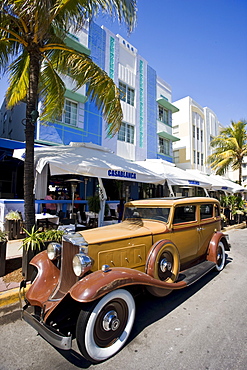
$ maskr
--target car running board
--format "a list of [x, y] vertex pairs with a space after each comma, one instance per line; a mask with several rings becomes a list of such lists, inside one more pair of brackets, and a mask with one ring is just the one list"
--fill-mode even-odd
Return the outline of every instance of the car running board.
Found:
[[216, 266], [217, 265], [213, 262], [209, 261], [205, 261], [198, 264], [196, 265], [183, 271], [179, 274], [177, 282], [181, 282], [181, 281], [185, 282], [187, 286], [188, 286], [200, 279], [200, 278], [206, 274]]

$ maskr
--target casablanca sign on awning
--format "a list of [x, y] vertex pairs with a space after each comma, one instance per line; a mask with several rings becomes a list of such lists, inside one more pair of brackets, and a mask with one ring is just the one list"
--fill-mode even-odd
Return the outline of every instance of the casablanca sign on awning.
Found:
[[[50, 175], [59, 175], [70, 174], [109, 179], [125, 180], [130, 181], [146, 183], [164, 183], [164, 179], [155, 173], [135, 163], [116, 155], [111, 151], [100, 146], [90, 143], [69, 143], [71, 145], [36, 148], [34, 150], [34, 161], [36, 170], [38, 174], [43, 174], [42, 173], [49, 163]], [[16, 149], [13, 154], [14, 157], [24, 160], [25, 150], [21, 149]]]

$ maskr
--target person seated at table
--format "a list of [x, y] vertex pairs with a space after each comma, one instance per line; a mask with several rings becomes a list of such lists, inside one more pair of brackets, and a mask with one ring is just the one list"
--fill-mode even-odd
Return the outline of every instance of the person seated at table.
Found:
[[[56, 203], [47, 203], [45, 204], [46, 212], [50, 214], [55, 215], [56, 213], [57, 206]], [[47, 196], [43, 199], [48, 200], [55, 200], [55, 195], [51, 192], [49, 192]]]

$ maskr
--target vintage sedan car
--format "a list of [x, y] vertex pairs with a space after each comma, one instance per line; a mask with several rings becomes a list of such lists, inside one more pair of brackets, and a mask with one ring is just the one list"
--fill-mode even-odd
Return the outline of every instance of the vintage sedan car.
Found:
[[227, 238], [221, 231], [220, 205], [216, 199], [204, 197], [197, 198], [163, 199], [151, 199], [126, 202], [122, 223], [65, 235], [62, 244], [50, 243], [47, 250], [36, 255], [31, 262], [37, 269], [37, 275], [25, 297], [27, 303], [22, 311], [23, 318], [39, 332], [42, 337], [60, 349], [71, 349], [72, 339], [76, 338], [80, 351], [85, 358], [95, 363], [103, 361], [112, 356], [124, 346], [130, 334], [135, 316], [135, 295], [146, 290], [156, 296], [164, 296], [176, 289], [185, 288], [213, 269], [219, 272], [224, 268], [226, 256], [224, 251], [229, 249]]

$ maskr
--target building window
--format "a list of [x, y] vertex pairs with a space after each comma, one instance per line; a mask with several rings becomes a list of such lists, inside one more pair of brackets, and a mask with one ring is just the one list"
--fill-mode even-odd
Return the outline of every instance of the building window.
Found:
[[175, 163], [179, 163], [179, 150], [177, 150], [173, 152], [174, 162]]
[[196, 164], [196, 152], [197, 151], [193, 150], [193, 163]]
[[203, 131], [201, 129], [201, 142], [203, 142]]
[[65, 102], [65, 108], [63, 117], [63, 121], [64, 123], [69, 125], [76, 126], [77, 122], [77, 103], [71, 101], [66, 99]]
[[203, 166], [204, 158], [203, 157], [203, 153], [201, 153], [201, 166]]
[[195, 138], [195, 125], [193, 125], [193, 138]]
[[166, 154], [164, 155], [169, 155], [170, 151], [169, 150], [170, 143], [169, 140], [159, 137], [159, 153]]
[[200, 162], [200, 154], [201, 153], [197, 152], [197, 163], [199, 166]]
[[120, 129], [118, 133], [118, 140], [121, 141], [127, 142], [131, 144], [134, 144], [134, 126], [130, 125], [126, 123], [122, 123]]
[[173, 133], [174, 135], [179, 134], [179, 125], [175, 125], [177, 126], [173, 126]]
[[199, 133], [200, 132], [198, 126], [197, 129], [197, 140], [201, 139], [200, 138]]
[[134, 89], [131, 88], [125, 84], [121, 82], [119, 82], [120, 98], [123, 101], [130, 105], [134, 106]]
[[168, 124], [168, 110], [163, 107], [160, 105], [158, 105], [158, 117], [159, 121], [164, 122], [162, 123]]

